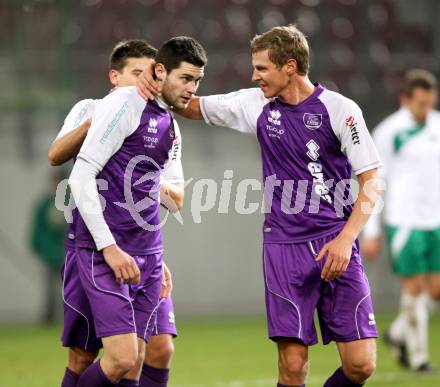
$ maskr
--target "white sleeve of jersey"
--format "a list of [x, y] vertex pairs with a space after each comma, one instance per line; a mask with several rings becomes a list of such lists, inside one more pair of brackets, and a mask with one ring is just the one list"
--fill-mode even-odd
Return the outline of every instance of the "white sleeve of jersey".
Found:
[[369, 170], [381, 167], [381, 163], [377, 149], [369, 132], [362, 114], [361, 110], [355, 102], [336, 93], [326, 90], [319, 97], [326, 107], [329, 115], [332, 128], [341, 145], [341, 150], [347, 157], [352, 167], [355, 174], [358, 175]]
[[[81, 215], [94, 240], [98, 250], [100, 250], [115, 243], [115, 240], [108, 225], [107, 224], [104, 217], [96, 182], [96, 176], [100, 170], [93, 164], [81, 159], [77, 159], [70, 175], [69, 182], [74, 200]], [[89, 210], [93, 207], [93, 211]]]
[[[69, 182], [76, 205], [99, 250], [114, 243], [114, 239], [104, 217], [97, 188], [96, 177], [110, 159], [121, 147], [125, 139], [137, 129], [145, 102], [139, 97], [134, 97], [136, 88], [121, 88], [108, 95], [97, 104], [95, 112], [92, 118], [92, 123], [85, 141], [82, 146], [70, 176]], [[90, 208], [95, 209], [90, 212]]]
[[85, 99], [76, 103], [66, 117], [63, 125], [56, 137], [57, 140], [70, 132], [81, 124], [86, 120], [92, 116], [95, 108], [96, 101], [92, 99]]
[[246, 133], [256, 134], [257, 130], [257, 120], [261, 113], [263, 108], [269, 101], [264, 96], [263, 92], [258, 88], [249, 88], [226, 94], [206, 96], [200, 98], [200, 106], [202, 114], [206, 122], [211, 125], [217, 125], [227, 127]]
[[169, 153], [169, 157], [167, 161], [164, 166], [162, 173], [162, 179], [168, 182], [173, 183], [177, 183], [184, 182], [184, 177], [182, 164], [181, 160], [182, 148], [182, 138], [179, 126], [176, 120], [174, 120], [175, 139]]
[[91, 163], [101, 170], [112, 156], [120, 149], [125, 139], [135, 131], [139, 124], [141, 115], [136, 112], [136, 105], [131, 99], [129, 93], [121, 89], [114, 91], [98, 102], [92, 117], [92, 123], [87, 136], [80, 150], [78, 157]]

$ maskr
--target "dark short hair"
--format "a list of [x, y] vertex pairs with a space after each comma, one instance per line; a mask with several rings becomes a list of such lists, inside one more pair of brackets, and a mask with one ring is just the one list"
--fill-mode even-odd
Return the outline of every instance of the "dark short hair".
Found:
[[182, 62], [187, 62], [198, 67], [206, 66], [207, 60], [206, 52], [200, 43], [191, 37], [179, 36], [167, 40], [159, 49], [156, 56], [156, 63], [162, 63], [168, 72], [179, 67]]
[[122, 70], [126, 64], [127, 59], [132, 58], [140, 58], [144, 57], [151, 58], [155, 58], [157, 51], [157, 49], [152, 46], [144, 40], [138, 39], [131, 39], [122, 41], [116, 44], [111, 53], [110, 58], [110, 68], [118, 71]]
[[414, 89], [419, 88], [429, 91], [433, 90], [437, 90], [437, 80], [435, 76], [430, 72], [426, 70], [422, 69], [412, 69], [405, 74], [404, 79], [402, 86], [402, 94], [408, 97], [411, 97]]

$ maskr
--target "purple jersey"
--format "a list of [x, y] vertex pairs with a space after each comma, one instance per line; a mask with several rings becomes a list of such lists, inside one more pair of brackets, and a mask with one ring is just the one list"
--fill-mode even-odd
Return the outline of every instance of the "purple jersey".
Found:
[[[97, 103], [88, 135], [80, 151], [78, 157], [96, 166], [100, 171], [96, 178], [101, 200], [105, 200], [104, 218], [117, 244], [126, 252], [133, 255], [143, 255], [156, 253], [163, 249], [160, 227], [154, 227], [160, 225], [159, 198], [159, 187], [160, 173], [166, 162], [175, 137], [171, 113], [163, 103], [156, 101], [145, 102], [138, 94], [135, 87], [124, 87], [116, 90]], [[80, 215], [76, 226], [76, 243], [78, 247], [97, 249], [94, 240], [82, 217]]]
[[320, 85], [316, 85], [314, 93], [298, 105], [291, 105], [283, 102], [278, 98], [266, 99], [260, 89], [247, 89], [224, 95], [218, 95], [200, 98], [203, 117], [210, 124], [220, 125], [256, 135], [260, 144], [263, 166], [263, 176], [265, 184], [265, 208], [264, 243], [303, 242], [319, 238], [342, 229], [352, 211], [350, 193], [346, 184], [351, 177], [352, 169], [357, 174], [380, 166], [379, 157], [367, 128], [360, 109], [354, 102], [337, 93], [327, 90]]
[[[182, 138], [178, 123], [174, 120], [175, 137], [172, 149], [170, 149], [168, 161], [164, 167], [162, 176], [165, 181], [173, 183], [180, 183], [184, 181], [183, 170], [181, 161], [182, 143]], [[96, 105], [100, 100], [85, 99], [76, 103], [66, 117], [62, 127], [57, 135], [56, 140], [68, 134], [74, 130], [86, 120], [91, 119]], [[75, 246], [75, 225], [79, 214], [78, 210], [74, 205], [73, 199], [71, 197], [71, 204], [72, 208], [71, 213], [71, 217], [68, 221], [68, 227], [66, 235], [66, 250]]]

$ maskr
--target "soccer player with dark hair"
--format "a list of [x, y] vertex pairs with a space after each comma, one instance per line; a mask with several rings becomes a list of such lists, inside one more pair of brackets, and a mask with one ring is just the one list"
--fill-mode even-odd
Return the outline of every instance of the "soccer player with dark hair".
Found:
[[[179, 59], [177, 67], [165, 59], [155, 65], [155, 71], [164, 81], [163, 86], [174, 92], [164, 92], [162, 98], [145, 104], [133, 88], [122, 87], [96, 103], [92, 124], [71, 176], [72, 185], [80, 181], [72, 190], [83, 216], [76, 220], [77, 225], [73, 233], [77, 249], [76, 261], [82, 288], [82, 298], [86, 294], [89, 314], [77, 313], [76, 320], [83, 318], [84, 331], [83, 340], [69, 355], [74, 354], [86, 346], [99, 348], [100, 342], [92, 343], [91, 338], [100, 337], [106, 349], [100, 364], [96, 363], [87, 368], [77, 384], [78, 373], [67, 370], [65, 379], [71, 377], [70, 386], [114, 385], [108, 383], [120, 380], [119, 385], [137, 385], [144, 349], [144, 342], [152, 334], [162, 333], [163, 338], [152, 339], [148, 346], [140, 386], [166, 386], [169, 362], [173, 351], [171, 335], [175, 335], [172, 304], [170, 299], [154, 302], [160, 281], [161, 253], [162, 248], [158, 223], [157, 201], [151, 199], [145, 208], [130, 208], [125, 190], [123, 168], [132, 172], [131, 198], [139, 199], [140, 194], [154, 194], [154, 185], [150, 181], [140, 184], [137, 180], [142, 172], [157, 174], [165, 162], [167, 166], [161, 186], [161, 201], [179, 208], [183, 197], [183, 178], [180, 160], [180, 134], [169, 110], [170, 106], [184, 107], [197, 88], [207, 59], [201, 46], [191, 38], [182, 37], [171, 40], [163, 46], [169, 49], [183, 44], [198, 51], [199, 56], [195, 57], [175, 49]], [[151, 49], [135, 42], [135, 52], [140, 52], [139, 60], [132, 58], [126, 42], [117, 45], [111, 57], [110, 79], [115, 86], [131, 85], [140, 71], [152, 64]], [[104, 212], [89, 214], [86, 206], [80, 198], [86, 179], [92, 183], [91, 201], [96, 205], [96, 174], [108, 183], [108, 189], [100, 194], [107, 200]], [[72, 152], [74, 140], [70, 139], [59, 153], [53, 152], [59, 156]], [[80, 364], [75, 364], [82, 372], [97, 355], [96, 351]], [[83, 120], [87, 110], [83, 108], [77, 111], [76, 125]], [[97, 278], [90, 274], [90, 266], [100, 272]], [[121, 285], [110, 278], [112, 269], [117, 280], [126, 283]], [[111, 300], [114, 311], [107, 310], [104, 305]], [[128, 367], [135, 358], [136, 368]], [[116, 106], [114, 113], [108, 108], [112, 105]], [[132, 285], [138, 280], [142, 281], [139, 286]], [[137, 333], [138, 343], [132, 339]], [[152, 315], [157, 311], [157, 319]], [[147, 59], [143, 64], [138, 61]]]
[[[79, 278], [76, 266], [74, 249], [74, 222], [77, 210], [73, 210], [74, 214], [73, 220], [69, 224], [69, 230], [66, 240], [66, 264], [63, 271], [63, 293], [65, 325], [62, 340], [64, 346], [69, 347], [68, 362], [63, 382], [63, 387], [75, 385], [80, 374], [95, 360], [102, 345], [101, 340], [97, 339], [93, 330], [93, 320], [88, 302]], [[157, 312], [157, 323], [152, 337], [147, 345], [141, 381], [147, 381], [152, 378], [166, 382], [174, 350], [173, 337], [177, 337], [173, 303], [170, 294], [172, 285], [169, 271], [164, 262], [164, 271], [165, 281], [169, 282], [161, 294], [161, 302]], [[152, 66], [157, 50], [143, 40], [133, 39], [117, 43], [113, 49], [109, 61], [110, 65], [109, 78], [114, 87], [122, 87], [134, 85], [138, 76], [143, 70]], [[89, 129], [94, 108], [98, 100], [86, 99], [76, 104], [68, 115], [60, 132], [50, 148], [48, 157], [52, 165], [60, 165], [77, 154]], [[176, 135], [169, 159], [164, 169], [161, 185], [161, 202], [172, 210], [180, 208], [183, 204], [183, 170], [181, 162], [182, 140], [178, 123], [174, 121]]]
[[[412, 69], [405, 74], [402, 84], [400, 109], [393, 113], [382, 121], [372, 133], [384, 165], [380, 172], [381, 177], [387, 181], [384, 216], [386, 244], [391, 258], [393, 271], [399, 276], [402, 288], [399, 313], [384, 336], [385, 341], [392, 346], [400, 364], [415, 371], [422, 372], [432, 372], [429, 356], [428, 345], [428, 325], [430, 304], [440, 301], [440, 163], [440, 113], [434, 109], [437, 103], [438, 95], [437, 81], [434, 75], [424, 69]], [[371, 217], [364, 230], [362, 244], [363, 254], [371, 259], [377, 258], [381, 251], [381, 218], [379, 214]]]
[[[314, 323], [314, 313], [317, 308], [324, 344], [336, 341], [342, 364], [325, 383], [325, 387], [360, 387], [372, 374], [375, 368], [377, 331], [368, 281], [362, 264], [357, 238], [369, 215], [367, 209], [372, 209], [379, 194], [376, 177], [380, 161], [360, 109], [352, 100], [309, 80], [309, 48], [305, 36], [295, 26], [277, 27], [252, 39], [253, 81], [259, 84], [259, 88], [247, 89], [228, 94], [193, 98], [187, 109], [179, 112], [186, 117], [205, 120], [208, 124], [224, 126], [255, 135], [260, 143], [265, 184], [266, 209], [265, 213], [263, 259], [269, 337], [277, 343], [279, 359], [279, 387], [304, 386], [308, 368], [308, 346], [318, 343]], [[360, 184], [357, 200], [353, 204], [347, 185], [353, 170]], [[147, 97], [152, 93], [142, 85], [152, 82], [150, 73], [139, 77], [141, 94]]]

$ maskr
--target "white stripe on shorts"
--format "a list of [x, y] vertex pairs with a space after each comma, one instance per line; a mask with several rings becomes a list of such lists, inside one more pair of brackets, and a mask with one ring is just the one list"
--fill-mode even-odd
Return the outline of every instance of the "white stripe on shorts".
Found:
[[92, 255], [92, 280], [95, 288], [99, 291], [104, 292], [102, 293], [112, 294], [124, 299], [128, 301], [132, 310], [133, 327], [134, 327], [136, 333], [137, 331], [135, 320], [135, 314], [133, 306], [131, 300], [127, 297], [122, 294], [108, 290], [104, 289], [98, 287], [95, 281], [94, 274], [94, 254], [95, 250], [93, 250]]
[[[158, 303], [155, 307], [151, 313], [147, 322], [147, 324], [144, 333], [144, 337], [143, 335], [144, 340], [146, 340], [145, 338], [147, 334], [148, 328], [150, 324], [151, 319], [154, 314], [160, 306], [166, 299], [167, 298], [161, 298]], [[156, 319], [156, 327], [157, 325], [157, 317]], [[157, 330], [156, 331], [157, 333]]]
[[358, 338], [361, 339], [361, 338], [358, 325], [358, 321], [357, 317], [358, 309], [361, 303], [367, 299], [370, 295], [370, 293], [369, 293], [361, 299], [358, 303], [355, 310], [355, 322]]
[[87, 335], [85, 344], [84, 349], [87, 350], [88, 343], [90, 334], [90, 324], [88, 319], [87, 316], [67, 302], [66, 298], [65, 297], [65, 281], [68, 262], [68, 254], [66, 254], [65, 264], [64, 269], [63, 275], [62, 294], [62, 298], [65, 304], [80, 315], [86, 320], [87, 328]]
[[309, 246], [309, 247], [312, 253], [315, 257], [319, 254], [317, 253], [316, 252], [311, 241], [308, 242]]
[[411, 228], [405, 227], [400, 227], [402, 228], [398, 228], [391, 242], [391, 247], [392, 259], [395, 260], [406, 245], [408, 241], [411, 234]]

